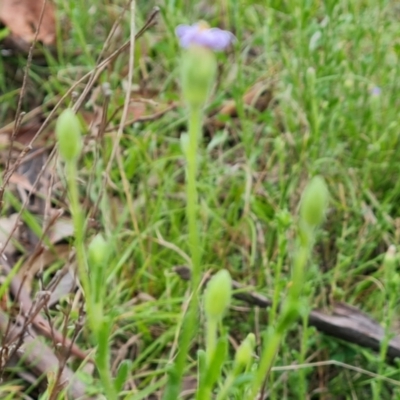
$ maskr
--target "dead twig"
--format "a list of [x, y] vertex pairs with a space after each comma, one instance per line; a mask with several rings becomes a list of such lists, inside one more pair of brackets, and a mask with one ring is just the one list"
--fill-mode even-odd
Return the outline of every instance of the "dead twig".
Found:
[[41, 27], [44, 15], [45, 8], [48, 0], [43, 0], [43, 2], [41, 10], [38, 24], [33, 41], [29, 49], [29, 51], [21, 89], [19, 95], [16, 114], [15, 123], [13, 131], [11, 135], [10, 142], [9, 151], [3, 176], [3, 184], [0, 188], [0, 208], [3, 202], [3, 197], [5, 188], [12, 174], [15, 170], [11, 174], [9, 170], [10, 168], [10, 162], [12, 157], [12, 153], [14, 146], [14, 142], [17, 135], [22, 122], [22, 120], [25, 114], [22, 110], [22, 101], [25, 95], [28, 79], [28, 74], [31, 66], [33, 55], [33, 51], [38, 39], [39, 32]]
[[[332, 305], [330, 312], [319, 309], [315, 309], [310, 312], [308, 319], [308, 324], [315, 327], [319, 331], [327, 335], [364, 347], [369, 348], [375, 351], [379, 351], [381, 343], [385, 336], [385, 332], [382, 326], [372, 318], [355, 307], [345, 303], [337, 302]], [[234, 297], [252, 305], [260, 307], [267, 308], [272, 305], [272, 301], [260, 294], [249, 290], [240, 283], [233, 281], [232, 286], [235, 291]], [[394, 334], [389, 343], [387, 351], [387, 356], [390, 361], [400, 356], [400, 336]], [[174, 269], [177, 274], [184, 280], [190, 280], [191, 270], [185, 266], [179, 266]]]
[[[21, 152], [12, 166], [7, 170], [6, 176], [4, 176], [3, 184], [0, 188], [0, 208], [2, 204], [2, 197], [9, 178], [14, 173], [21, 163], [26, 154], [33, 149], [33, 144], [52, 120], [58, 109], [64, 101], [68, 98], [78, 85], [87, 79], [91, 79], [93, 75], [99, 76], [102, 71], [120, 54], [130, 47], [131, 40], [128, 40], [118, 49], [91, 71], [78, 80], [59, 100], [29, 143]], [[157, 16], [159, 12], [159, 8], [155, 7], [144, 25], [135, 36], [135, 40], [141, 37], [146, 31], [148, 29], [155, 25]], [[92, 84], [96, 81], [96, 79], [92, 79]], [[77, 111], [76, 106], [73, 110]], [[3, 250], [0, 253], [1, 254]]]
[[[45, 337], [58, 343], [64, 343], [66, 347], [71, 346], [71, 353], [75, 356], [83, 360], [87, 359], [87, 355], [74, 343], [71, 344], [71, 340], [64, 337], [58, 330], [53, 330], [48, 321], [39, 313], [40, 309], [39, 309], [30, 320], [34, 328]], [[33, 308], [33, 304], [32, 300], [24, 286], [23, 282], [18, 276], [14, 276], [10, 284], [10, 290], [18, 303], [21, 311], [25, 315], [32, 315], [31, 311]], [[11, 268], [3, 257], [1, 267], [6, 274], [10, 273]]]
[[[19, 324], [11, 323], [13, 333], [19, 333], [20, 337], [22, 337], [22, 345], [19, 350], [15, 355], [19, 359], [23, 358], [24, 362], [33, 373], [38, 377], [45, 376], [49, 373], [56, 371], [59, 364], [59, 361], [51, 349], [36, 336], [34, 332], [30, 332], [30, 335], [25, 335]], [[69, 391], [71, 398], [76, 399], [81, 398], [85, 395], [86, 389], [85, 384], [77, 379], [73, 371], [67, 367], [62, 370], [60, 381], [63, 384], [69, 383]], [[6, 314], [2, 311], [0, 311], [0, 330], [3, 331], [10, 323]], [[88, 399], [90, 397], [83, 397]]]

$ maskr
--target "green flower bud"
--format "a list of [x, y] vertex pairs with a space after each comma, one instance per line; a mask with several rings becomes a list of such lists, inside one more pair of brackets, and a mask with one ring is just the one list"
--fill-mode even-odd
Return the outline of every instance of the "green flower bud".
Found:
[[217, 272], [210, 280], [205, 291], [204, 296], [204, 307], [205, 313], [207, 318], [211, 319], [220, 320], [223, 316], [230, 303], [231, 299], [232, 285], [231, 277], [228, 271], [223, 269]]
[[59, 116], [57, 121], [55, 130], [59, 145], [59, 151], [61, 156], [64, 160], [68, 162], [75, 161], [79, 156], [81, 152], [83, 146], [81, 134], [81, 126], [80, 122], [78, 118], [75, 114], [72, 109], [66, 109]]
[[217, 64], [215, 54], [210, 49], [199, 46], [191, 46], [184, 53], [182, 61], [182, 89], [184, 98], [190, 107], [194, 108], [203, 107], [208, 98], [216, 76]]
[[328, 202], [328, 190], [323, 177], [317, 176], [310, 181], [303, 192], [301, 201], [300, 210], [300, 215], [303, 221], [311, 227], [314, 227], [320, 224], [323, 220], [325, 216], [326, 211]]
[[251, 362], [256, 341], [255, 339], [255, 335], [251, 332], [242, 342], [238, 348], [235, 355], [235, 363], [236, 368], [241, 369], [246, 368], [250, 363]]
[[101, 234], [97, 234], [93, 239], [89, 245], [88, 250], [88, 259], [91, 266], [103, 264], [106, 260], [108, 253], [108, 246], [106, 242]]

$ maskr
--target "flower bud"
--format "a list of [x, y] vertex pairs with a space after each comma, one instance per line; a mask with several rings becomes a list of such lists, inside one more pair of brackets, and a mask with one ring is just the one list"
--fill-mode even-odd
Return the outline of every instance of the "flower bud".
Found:
[[303, 221], [304, 222], [311, 227], [314, 227], [318, 225], [323, 221], [327, 207], [328, 199], [328, 190], [323, 177], [317, 176], [310, 181], [304, 190], [302, 196], [300, 208], [300, 215]]
[[223, 316], [230, 303], [231, 299], [232, 285], [231, 277], [228, 271], [223, 269], [217, 272], [210, 280], [205, 291], [204, 296], [204, 307], [205, 313], [207, 318], [211, 319], [220, 320]]
[[255, 335], [251, 332], [242, 342], [238, 348], [235, 355], [235, 360], [236, 368], [241, 368], [239, 369], [245, 368], [250, 364], [253, 354], [253, 352], [255, 344]]
[[78, 118], [75, 114], [72, 109], [68, 108], [61, 113], [57, 120], [56, 126], [55, 130], [58, 141], [60, 154], [63, 159], [68, 162], [75, 161], [79, 156], [81, 152], [82, 148], [81, 126], [80, 122]]
[[212, 50], [202, 46], [192, 45], [185, 52], [182, 59], [182, 89], [184, 98], [191, 108], [196, 108], [203, 107], [208, 98], [215, 79], [217, 67], [216, 57]]
[[89, 245], [88, 250], [88, 258], [90, 266], [96, 266], [100, 265], [104, 263], [107, 257], [108, 253], [108, 246], [106, 242], [101, 234], [97, 234], [93, 239]]

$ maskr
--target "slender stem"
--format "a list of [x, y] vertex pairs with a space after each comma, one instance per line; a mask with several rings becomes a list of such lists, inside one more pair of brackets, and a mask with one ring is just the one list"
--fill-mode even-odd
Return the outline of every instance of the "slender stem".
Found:
[[186, 210], [188, 222], [189, 240], [189, 246], [191, 255], [192, 267], [192, 277], [191, 281], [192, 295], [186, 316], [183, 323], [180, 341], [180, 350], [176, 358], [175, 366], [173, 374], [174, 384], [166, 392], [163, 399], [176, 400], [179, 394], [182, 378], [191, 341], [194, 335], [197, 331], [198, 315], [198, 306], [199, 302], [197, 290], [201, 280], [201, 259], [200, 240], [198, 226], [198, 197], [196, 184], [197, 166], [198, 159], [197, 155], [198, 149], [198, 145], [202, 124], [202, 109], [192, 107], [189, 111], [189, 142], [186, 151], [186, 159], [187, 163], [186, 178], [187, 205]]
[[197, 158], [198, 147], [198, 143], [201, 130], [202, 110], [199, 108], [190, 110], [189, 131], [189, 144], [187, 152], [187, 215], [189, 227], [189, 243], [192, 260], [192, 289], [194, 293], [192, 306], [197, 305], [198, 297], [196, 292], [201, 279], [201, 258], [200, 243], [198, 225], [198, 197], [196, 183], [198, 156]]
[[[84, 292], [86, 303], [87, 312], [90, 321], [91, 316], [92, 300], [90, 290], [90, 284], [88, 274], [87, 258], [86, 257], [84, 245], [84, 238], [85, 224], [82, 210], [80, 206], [77, 181], [77, 174], [76, 163], [73, 161], [66, 164], [69, 195], [70, 204], [74, 228], [75, 242], [75, 246], [77, 262], [78, 273]], [[91, 320], [90, 323], [92, 325]]]
[[[385, 279], [387, 287], [387, 291], [384, 300], [385, 304], [384, 308], [385, 312], [385, 316], [383, 325], [384, 327], [384, 336], [381, 342], [380, 349], [380, 360], [378, 368], [378, 374], [383, 375], [387, 364], [386, 363], [387, 352], [391, 338], [392, 340], [391, 330], [392, 322], [394, 318], [396, 310], [396, 304], [398, 299], [399, 283], [396, 271], [397, 263], [395, 257], [395, 250], [390, 248], [389, 248], [383, 264], [384, 265]], [[373, 399], [381, 399], [382, 381], [378, 380], [374, 386], [373, 395]]]
[[[79, 195], [77, 181], [77, 173], [76, 164], [73, 160], [66, 164], [69, 195], [72, 216], [74, 227], [76, 258], [79, 278], [83, 288], [89, 325], [91, 329], [98, 339], [99, 333], [102, 328], [100, 325], [103, 322], [97, 320], [98, 313], [94, 307], [89, 278], [87, 260], [84, 243], [85, 222], [83, 212], [79, 202]], [[96, 364], [108, 400], [117, 400], [117, 394], [114, 387], [109, 366], [109, 349], [107, 343], [105, 349], [103, 344], [108, 341], [99, 341], [99, 347], [98, 351], [100, 354], [96, 359]]]
[[266, 378], [274, 360], [275, 356], [279, 349], [280, 343], [284, 335], [284, 333], [280, 331], [274, 330], [271, 334], [266, 336], [264, 348], [259, 366], [253, 381], [252, 387], [249, 396], [247, 396], [247, 400], [252, 400], [256, 399], [259, 391], [262, 386], [264, 381]]
[[294, 262], [292, 276], [292, 286], [291, 286], [286, 300], [282, 307], [282, 313], [280, 317], [281, 324], [278, 319], [277, 329], [271, 328], [274, 329], [266, 338], [264, 349], [261, 356], [261, 360], [253, 382], [249, 400], [255, 398], [270, 370], [275, 356], [279, 349], [282, 340], [287, 329], [289, 329], [292, 322], [291, 315], [294, 311], [296, 315], [298, 311], [294, 310], [293, 307], [298, 308], [299, 299], [300, 297], [304, 279], [304, 270], [309, 252], [309, 246], [311, 238], [303, 245], [299, 245]]
[[279, 304], [279, 300], [282, 290], [281, 280], [281, 276], [284, 260], [284, 255], [286, 251], [286, 239], [283, 233], [280, 228], [278, 235], [278, 242], [279, 254], [278, 259], [276, 265], [274, 269], [274, 281], [275, 279], [273, 298], [272, 305], [270, 309], [269, 318], [271, 324], [275, 323], [278, 308]]
[[235, 376], [236, 375], [232, 372], [231, 372], [226, 379], [223, 386], [217, 396], [216, 400], [224, 400], [227, 396], [234, 382]]
[[110, 328], [109, 322], [103, 318], [100, 326], [97, 332], [98, 346], [96, 357], [96, 366], [98, 370], [105, 393], [108, 400], [118, 400], [118, 394], [114, 385], [112, 376], [110, 368], [110, 352], [108, 342], [109, 344]]
[[208, 385], [202, 384], [198, 386], [198, 387], [196, 395], [196, 400], [211, 400], [211, 396], [212, 388]]
[[217, 322], [216, 320], [212, 318], [208, 318], [207, 322], [206, 333], [206, 346], [207, 364], [209, 365], [213, 359], [216, 347], [217, 339]]

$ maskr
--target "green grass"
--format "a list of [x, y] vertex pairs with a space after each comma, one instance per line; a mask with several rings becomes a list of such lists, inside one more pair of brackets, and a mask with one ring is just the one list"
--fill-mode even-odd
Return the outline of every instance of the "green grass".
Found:
[[[209, 108], [214, 111], [225, 99], [237, 100], [238, 118], [228, 119], [225, 129], [206, 131], [201, 144], [198, 181], [203, 271], [227, 268], [235, 280], [253, 286], [269, 298], [284, 299], [289, 281], [299, 199], [308, 178], [320, 173], [328, 183], [331, 199], [326, 221], [318, 233], [312, 257], [307, 266], [305, 290], [307, 307], [328, 306], [331, 299], [348, 302], [389, 325], [398, 326], [397, 289], [382, 262], [389, 245], [399, 243], [400, 189], [398, 166], [400, 109], [399, 36], [399, 7], [395, 2], [358, 0], [238, 1], [204, 2], [204, 8], [192, 1], [160, 1], [159, 23], [136, 42], [134, 84], [144, 83], [158, 92], [152, 99], [161, 103], [180, 100], [179, 75], [180, 48], [173, 32], [175, 25], [203, 19], [236, 33], [237, 41], [230, 53], [218, 55], [220, 74]], [[124, 190], [119, 167], [115, 161], [110, 174], [111, 184], [104, 188], [103, 175], [110, 157], [112, 142], [110, 132], [91, 143], [80, 163], [80, 194], [94, 203], [103, 192], [95, 220], [109, 243], [110, 259], [106, 266], [105, 312], [115, 317], [110, 340], [113, 360], [120, 347], [134, 336], [138, 337], [124, 357], [132, 360], [128, 375], [137, 388], [129, 386], [121, 398], [138, 399], [165, 387], [165, 370], [176, 355], [176, 339], [182, 320], [182, 304], [188, 300], [188, 286], [175, 275], [172, 267], [188, 263], [190, 257], [185, 206], [185, 162], [179, 137], [186, 128], [186, 110], [182, 105], [159, 119], [125, 128], [121, 141], [122, 162], [133, 201], [130, 205]], [[93, 68], [110, 29], [123, 10], [123, 2], [93, 1], [89, 14], [85, 1], [56, 1], [60, 25], [56, 55], [45, 51], [47, 66], [33, 65], [29, 74], [43, 101], [64, 94], [78, 79]], [[336, 366], [271, 373], [268, 383], [270, 399], [330, 399], [400, 399], [400, 391], [394, 385]], [[286, 336], [275, 362], [276, 367], [311, 361], [338, 360], [400, 381], [398, 367], [382, 361], [380, 354], [330, 338], [298, 323]], [[129, 54], [125, 51], [101, 74], [96, 87], [108, 81], [112, 92], [107, 112], [114, 126], [118, 125], [124, 100]], [[240, 342], [248, 333], [266, 329], [269, 310], [230, 311], [224, 321], [233, 340]], [[269, 83], [274, 98], [267, 110], [250, 112], [240, 99], [255, 82], [262, 79]], [[9, 121], [16, 108], [18, 85], [0, 79], [0, 118]], [[129, 38], [129, 12], [106, 52], [108, 56]], [[187, 376], [195, 376], [196, 348], [204, 346], [201, 326], [188, 361]], [[140, 28], [153, 4], [138, 0], [136, 22]], [[92, 349], [95, 345], [86, 329], [77, 342], [82, 349]], [[53, 309], [54, 324], [61, 330], [63, 315]], [[97, 390], [102, 389], [96, 374], [90, 385]], [[91, 113], [94, 104], [85, 103], [82, 110]], [[61, 301], [60, 309], [66, 309], [72, 298]], [[103, 94], [95, 98], [96, 106], [103, 105]], [[375, 86], [381, 88], [380, 96], [370, 93]], [[96, 232], [92, 228], [87, 233], [87, 243]], [[23, 68], [24, 58], [11, 60]], [[82, 82], [74, 91], [81, 93], [86, 85]], [[0, 59], [1, 72], [9, 61]], [[77, 310], [72, 310], [71, 319], [77, 318]], [[230, 398], [242, 398], [240, 391]], [[244, 306], [235, 300], [233, 306]]]

